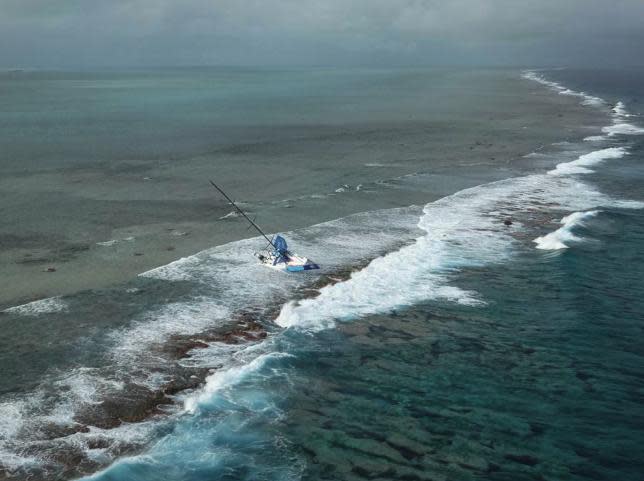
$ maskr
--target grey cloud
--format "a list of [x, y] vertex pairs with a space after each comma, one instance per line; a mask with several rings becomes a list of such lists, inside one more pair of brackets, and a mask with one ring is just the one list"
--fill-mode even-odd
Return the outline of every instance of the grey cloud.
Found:
[[644, 46], [644, 2], [640, 0], [544, 0], [523, 2], [507, 0], [181, 0], [4, 0], [0, 4], [0, 66], [50, 66], [232, 64], [473, 64], [545, 64], [642, 62], [640, 52]]

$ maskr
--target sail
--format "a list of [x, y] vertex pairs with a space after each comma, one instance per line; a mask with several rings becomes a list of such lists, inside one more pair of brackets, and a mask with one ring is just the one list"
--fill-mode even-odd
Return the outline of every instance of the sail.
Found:
[[285, 239], [281, 236], [277, 235], [274, 239], [272, 243], [275, 249], [279, 254], [283, 255], [287, 253], [288, 249], [287, 243]]

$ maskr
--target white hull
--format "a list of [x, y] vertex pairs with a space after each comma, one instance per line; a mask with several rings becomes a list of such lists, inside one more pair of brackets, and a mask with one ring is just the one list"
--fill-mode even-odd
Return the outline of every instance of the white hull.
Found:
[[287, 262], [281, 261], [276, 262], [276, 257], [272, 254], [265, 255], [259, 254], [258, 257], [263, 265], [278, 270], [286, 272], [296, 272], [310, 270], [319, 269], [319, 266], [305, 257], [298, 256], [293, 254], [289, 254]]

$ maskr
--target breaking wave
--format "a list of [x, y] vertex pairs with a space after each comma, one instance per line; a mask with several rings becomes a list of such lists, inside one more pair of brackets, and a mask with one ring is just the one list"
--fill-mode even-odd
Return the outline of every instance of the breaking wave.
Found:
[[563, 95], [578, 97], [582, 99], [582, 104], [587, 106], [602, 107], [606, 105], [605, 101], [599, 97], [594, 96], [581, 91], [575, 91], [564, 86], [557, 82], [549, 80], [535, 71], [533, 70], [527, 70], [522, 73], [523, 78], [540, 83]]
[[639, 127], [628, 123], [616, 122], [615, 124], [605, 127], [601, 130], [605, 133], [610, 137], [617, 135], [640, 135], [644, 134], [644, 128]]
[[[622, 101], [618, 101], [610, 110], [613, 122], [609, 125], [602, 128], [602, 132], [606, 135], [596, 136], [590, 136], [583, 140], [594, 142], [601, 141], [619, 135], [644, 135], [644, 129], [626, 121], [633, 115], [628, 112], [625, 105]], [[523, 78], [540, 83], [559, 93], [559, 94], [580, 97], [583, 105], [598, 107], [605, 107], [609, 104], [604, 100], [598, 97], [590, 95], [584, 92], [571, 90], [557, 82], [551, 81], [533, 70], [527, 70], [522, 73]]]
[[47, 314], [65, 311], [68, 307], [66, 302], [59, 297], [48, 298], [39, 300], [5, 309], [4, 312], [8, 313], [24, 315], [36, 315]]
[[576, 160], [558, 164], [555, 169], [548, 172], [549, 174], [554, 175], [585, 174], [595, 172], [588, 168], [609, 159], [614, 159], [621, 158], [628, 154], [627, 150], [623, 147], [610, 147], [581, 155]]
[[578, 227], [584, 226], [587, 219], [594, 217], [600, 212], [598, 210], [585, 212], [575, 212], [561, 219], [560, 223], [562, 227], [544, 236], [539, 237], [534, 240], [538, 249], [547, 250], [556, 250], [569, 248], [571, 243], [581, 242], [583, 239], [573, 233], [573, 230]]
[[[285, 304], [275, 322], [284, 328], [293, 327], [313, 331], [333, 327], [336, 321], [345, 321], [369, 314], [385, 312], [428, 300], [439, 300], [474, 306], [484, 302], [476, 293], [453, 286], [453, 275], [465, 269], [489, 265], [506, 260], [518, 246], [515, 236], [518, 229], [534, 227], [536, 215], [546, 216], [553, 211], [573, 211], [602, 206], [621, 208], [643, 208], [642, 203], [615, 200], [572, 178], [544, 175], [533, 175], [495, 182], [462, 191], [425, 206], [419, 225], [426, 233], [411, 245], [377, 259], [345, 281], [322, 288], [318, 296]], [[510, 227], [505, 221], [512, 218]]]

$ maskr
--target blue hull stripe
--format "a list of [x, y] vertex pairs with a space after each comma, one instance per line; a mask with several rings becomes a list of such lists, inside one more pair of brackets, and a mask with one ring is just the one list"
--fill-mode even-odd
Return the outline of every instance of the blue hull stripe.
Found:
[[315, 264], [305, 264], [307, 265], [299, 266], [287, 266], [286, 269], [289, 272], [296, 272], [310, 270], [319, 269], [319, 265]]

